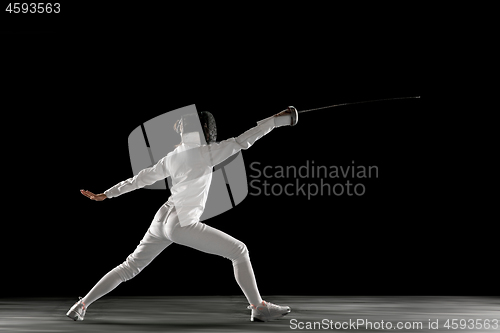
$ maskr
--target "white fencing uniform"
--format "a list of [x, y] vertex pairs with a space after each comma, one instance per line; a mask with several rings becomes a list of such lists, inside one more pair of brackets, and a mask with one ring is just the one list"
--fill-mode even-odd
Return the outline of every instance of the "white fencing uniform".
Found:
[[201, 251], [222, 256], [231, 260], [233, 264], [235, 277], [250, 304], [260, 304], [262, 300], [259, 294], [247, 249], [244, 243], [223, 232], [198, 221], [204, 209], [212, 177], [212, 167], [222, 162], [242, 149], [248, 149], [260, 138], [267, 134], [275, 127], [290, 125], [291, 120], [290, 115], [277, 117], [273, 116], [258, 122], [256, 126], [237, 137], [208, 145], [200, 145], [199, 132], [193, 132], [182, 135], [182, 144], [151, 167], [140, 171], [137, 175], [114, 186], [104, 192], [108, 198], [113, 198], [170, 176], [172, 180], [171, 197], [157, 212], [148, 230], [134, 252], [122, 263], [102, 278], [83, 300], [87, 306], [97, 299], [116, 287], [119, 283], [133, 278], [167, 247], [173, 243], [182, 244]]
[[[120, 195], [156, 182], [170, 176], [172, 181], [171, 196], [167, 203], [174, 204], [182, 227], [197, 222], [202, 214], [204, 209], [212, 177], [212, 168], [243, 149], [248, 149], [253, 143], [276, 127], [286, 124], [290, 121], [290, 117], [273, 117], [258, 122], [257, 126], [245, 132], [236, 138], [231, 138], [221, 142], [208, 145], [200, 145], [200, 140], [198, 132], [188, 133], [182, 136], [182, 144], [169, 154], [158, 161], [154, 166], [140, 171], [136, 176], [121, 182], [104, 192], [109, 199]], [[163, 208], [164, 212], [168, 208]]]

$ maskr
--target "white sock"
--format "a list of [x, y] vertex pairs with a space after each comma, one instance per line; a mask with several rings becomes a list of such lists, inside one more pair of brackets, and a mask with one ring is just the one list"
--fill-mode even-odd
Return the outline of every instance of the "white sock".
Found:
[[234, 274], [237, 282], [240, 287], [245, 295], [249, 303], [256, 306], [261, 304], [262, 302], [257, 286], [254, 274], [250, 260], [246, 260], [241, 262], [234, 264]]
[[95, 301], [111, 291], [117, 287], [122, 281], [118, 273], [112, 270], [106, 274], [90, 291], [82, 300], [86, 307], [87, 307]]

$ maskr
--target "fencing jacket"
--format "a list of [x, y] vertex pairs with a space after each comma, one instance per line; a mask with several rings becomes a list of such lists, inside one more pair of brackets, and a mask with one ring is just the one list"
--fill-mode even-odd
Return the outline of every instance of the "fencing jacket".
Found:
[[142, 170], [135, 176], [119, 183], [103, 192], [109, 198], [113, 198], [136, 189], [149, 185], [170, 176], [172, 181], [171, 196], [163, 208], [164, 214], [161, 214], [161, 208], [155, 218], [160, 219], [166, 217], [167, 204], [174, 204], [181, 226], [186, 226], [198, 221], [204, 210], [212, 178], [212, 168], [243, 149], [248, 149], [259, 139], [268, 133], [275, 127], [290, 125], [290, 115], [277, 117], [273, 116], [257, 122], [258, 125], [252, 128], [235, 138], [231, 138], [220, 142], [207, 145], [201, 145], [198, 131], [182, 135], [182, 143], [174, 150], [158, 161], [154, 166]]

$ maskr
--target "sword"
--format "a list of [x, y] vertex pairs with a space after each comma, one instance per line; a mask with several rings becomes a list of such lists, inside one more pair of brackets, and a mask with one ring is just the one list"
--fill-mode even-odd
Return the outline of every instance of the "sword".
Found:
[[291, 112], [292, 119], [292, 123], [291, 126], [295, 126], [298, 121], [298, 114], [313, 111], [330, 108], [341, 106], [358, 104], [375, 102], [393, 100], [403, 99], [420, 98], [420, 96], [414, 96], [410, 97], [403, 97], [391, 98], [381, 99], [371, 100], [356, 102], [345, 103], [333, 105], [304, 110], [298, 111], [295, 107], [291, 106], [290, 106], [286, 109]]

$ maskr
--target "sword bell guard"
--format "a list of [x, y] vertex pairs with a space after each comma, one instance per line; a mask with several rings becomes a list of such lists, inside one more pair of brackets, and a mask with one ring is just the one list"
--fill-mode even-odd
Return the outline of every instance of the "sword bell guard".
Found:
[[295, 126], [297, 124], [298, 120], [298, 112], [296, 108], [292, 106], [290, 106], [286, 109], [291, 112], [291, 126]]

